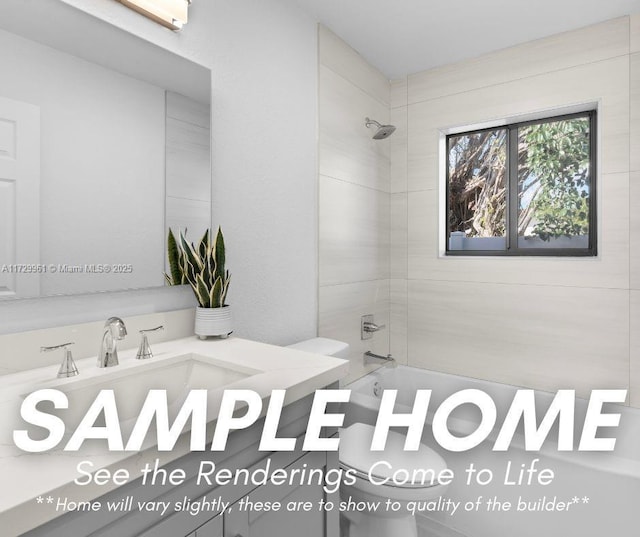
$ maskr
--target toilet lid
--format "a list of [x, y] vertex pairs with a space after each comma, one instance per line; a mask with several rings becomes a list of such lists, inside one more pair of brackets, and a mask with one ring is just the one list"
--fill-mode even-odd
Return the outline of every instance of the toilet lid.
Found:
[[[340, 430], [339, 456], [341, 467], [354, 469], [360, 477], [368, 478], [369, 473], [379, 479], [391, 478], [399, 469], [403, 475], [397, 480], [402, 482], [408, 473], [409, 482], [399, 483], [395, 481], [388, 481], [392, 486], [409, 488], [422, 487], [429, 487], [438, 485], [437, 481], [431, 482], [428, 476], [423, 484], [421, 471], [432, 470], [436, 478], [447, 466], [443, 458], [432, 449], [421, 443], [417, 451], [404, 451], [404, 445], [406, 437], [402, 434], [392, 431], [388, 433], [385, 451], [369, 451], [374, 431], [374, 426], [360, 423], [356, 423], [348, 427]], [[379, 461], [386, 461], [382, 465]]]

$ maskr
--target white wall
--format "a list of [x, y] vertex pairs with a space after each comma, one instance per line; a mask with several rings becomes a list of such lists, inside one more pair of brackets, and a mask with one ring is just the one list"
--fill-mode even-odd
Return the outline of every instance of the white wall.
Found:
[[278, 2], [224, 0], [214, 2], [211, 32], [214, 41], [213, 82], [213, 223], [222, 225], [229, 254], [229, 265], [233, 274], [229, 297], [239, 334], [258, 340], [283, 344], [314, 336], [317, 330], [317, 191], [316, 166], [317, 52], [316, 24], [313, 20]]
[[[73, 342], [72, 352], [74, 359], [95, 357], [104, 331], [104, 319], [77, 324], [60, 322], [60, 326], [0, 335], [0, 349], [7, 349], [11, 352], [0, 352], [0, 375], [9, 374], [49, 365], [59, 365], [62, 358], [62, 352], [41, 352], [40, 347], [69, 342]], [[118, 343], [118, 350], [137, 349], [140, 343], [139, 331], [163, 325], [164, 329], [153, 333], [149, 340], [152, 347], [157, 343], [187, 337], [193, 333], [193, 326], [195, 319], [195, 308], [187, 308], [156, 313], [137, 315], [118, 309], [126, 325], [128, 336]]]
[[[407, 123], [407, 145], [392, 154], [392, 236], [399, 241], [396, 251], [399, 280], [392, 280], [392, 307], [407, 317], [397, 319], [397, 327], [407, 326], [408, 361], [410, 365], [552, 391], [562, 388], [574, 388], [584, 397], [593, 388], [631, 388], [631, 404], [640, 405], [638, 341], [631, 336], [640, 329], [637, 307], [633, 309], [640, 267], [637, 254], [640, 236], [636, 214], [638, 159], [630, 158], [630, 136], [639, 128], [633, 114], [630, 131], [630, 103], [633, 111], [640, 88], [636, 54], [629, 54], [631, 43], [638, 42], [639, 33], [629, 33], [637, 19], [626, 17], [413, 75], [392, 84], [392, 120]], [[439, 142], [442, 129], [503, 119], [586, 102], [598, 102], [598, 258], [499, 258], [445, 257], [440, 254], [439, 236], [443, 182], [440, 172]]]
[[[119, 4], [102, 0], [66, 0], [66, 2], [210, 68], [213, 74], [212, 127], [213, 151], [213, 223], [223, 225], [228, 248], [228, 261], [233, 277], [230, 299], [235, 311], [236, 334], [274, 343], [288, 343], [315, 335], [317, 319], [316, 130], [317, 55], [315, 22], [304, 14], [279, 2], [221, 0], [194, 2], [190, 9], [190, 22], [181, 33], [170, 32]], [[7, 332], [103, 318], [106, 312], [117, 314], [121, 309], [136, 314], [182, 308], [194, 303], [188, 292], [171, 288], [148, 291], [4, 303], [0, 303], [1, 330]]]
[[[390, 206], [390, 144], [394, 136], [386, 140], [372, 140], [374, 130], [365, 128], [365, 118], [370, 117], [384, 124], [389, 123], [390, 86], [388, 80], [343, 41], [324, 27], [319, 28], [320, 61], [319, 72], [319, 208], [320, 266], [319, 283], [319, 332], [321, 336], [342, 340], [350, 344], [350, 373], [346, 381], [355, 379], [378, 365], [363, 365], [363, 352], [370, 351], [383, 355], [389, 354], [389, 329], [390, 319], [389, 296], [390, 256], [389, 228]], [[360, 335], [360, 317], [365, 314], [374, 314], [376, 324], [385, 324], [387, 328], [375, 334], [373, 339], [362, 341]]]

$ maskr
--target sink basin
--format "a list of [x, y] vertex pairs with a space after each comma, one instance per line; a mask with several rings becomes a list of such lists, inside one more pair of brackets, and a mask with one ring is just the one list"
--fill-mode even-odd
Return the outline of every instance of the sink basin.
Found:
[[[45, 387], [57, 389], [65, 393], [69, 401], [69, 408], [56, 410], [46, 409], [47, 412], [58, 416], [65, 422], [67, 433], [72, 432], [80, 422], [100, 390], [113, 390], [118, 410], [118, 416], [121, 423], [137, 417], [150, 389], [166, 389], [170, 420], [174, 418], [190, 390], [197, 389], [212, 390], [229, 386], [241, 380], [263, 372], [191, 353], [166, 359], [151, 361], [138, 361], [129, 367], [121, 366], [105, 369], [97, 369], [88, 377], [79, 376], [50, 383]], [[101, 427], [104, 423], [102, 414], [94, 425]]]

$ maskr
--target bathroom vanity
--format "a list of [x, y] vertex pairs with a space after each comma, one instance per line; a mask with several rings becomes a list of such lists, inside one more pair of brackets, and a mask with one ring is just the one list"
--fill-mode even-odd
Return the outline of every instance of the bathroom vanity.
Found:
[[[4, 483], [0, 497], [0, 525], [6, 535], [56, 536], [168, 536], [175, 537], [298, 536], [302, 526], [309, 537], [338, 536], [338, 512], [317, 510], [319, 501], [337, 501], [338, 491], [327, 493], [321, 484], [289, 484], [219, 483], [203, 478], [202, 468], [224, 470], [272, 471], [280, 469], [303, 471], [337, 469], [337, 452], [304, 452], [301, 448], [314, 392], [333, 385], [348, 372], [347, 361], [240, 339], [201, 341], [193, 337], [156, 344], [152, 360], [135, 360], [135, 349], [122, 350], [118, 367], [103, 369], [96, 367], [95, 357], [77, 360], [80, 375], [70, 379], [56, 379], [57, 366], [47, 366], [0, 377], [2, 432], [0, 470]], [[171, 403], [180, 404], [188, 390], [207, 388], [207, 443], [211, 438], [222, 395], [228, 389], [245, 389], [258, 393], [263, 402], [261, 418], [251, 427], [230, 433], [225, 450], [221, 451], [190, 451], [188, 430], [181, 435], [171, 451], [158, 451], [154, 423], [140, 451], [108, 451], [105, 440], [87, 440], [77, 452], [62, 449], [80, 417], [70, 410], [73, 404], [87, 408], [100, 389], [113, 389], [118, 405], [121, 426], [125, 440], [148, 389], [166, 389], [172, 421]], [[20, 416], [20, 406], [26, 395], [42, 388], [54, 388], [68, 395], [70, 414], [59, 411], [68, 428], [64, 439], [55, 449], [42, 453], [25, 453], [13, 445], [11, 431], [26, 427]], [[268, 399], [273, 389], [286, 389], [285, 405], [280, 415], [277, 438], [298, 438], [295, 450], [270, 452], [258, 450]], [[288, 501], [311, 502], [315, 509], [286, 511]], [[141, 480], [143, 467], [161, 467], [169, 473], [157, 472], [153, 483], [148, 472], [145, 483]], [[129, 473], [129, 480], [122, 485], [123, 474]], [[60, 505], [76, 508], [65, 513]], [[273, 509], [274, 502], [281, 502], [280, 510]], [[97, 475], [103, 476], [100, 485], [94, 481]], [[77, 485], [76, 478], [88, 484]], [[141, 510], [138, 502], [146, 502]]]

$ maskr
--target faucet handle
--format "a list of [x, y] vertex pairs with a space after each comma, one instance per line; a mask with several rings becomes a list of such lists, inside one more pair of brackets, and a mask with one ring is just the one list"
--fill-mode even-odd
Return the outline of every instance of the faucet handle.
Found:
[[138, 331], [142, 334], [155, 331], [164, 330], [164, 326], [162, 325], [160, 325], [154, 328], [140, 330]]
[[65, 343], [53, 346], [41, 346], [40, 348], [40, 352], [48, 352], [62, 348], [66, 348], [70, 346], [75, 344], [75, 342], [69, 342]]
[[364, 322], [362, 326], [363, 326], [363, 330], [366, 332], [375, 332], [383, 329], [387, 326], [385, 324], [379, 325], [376, 324], [372, 322]]
[[58, 345], [52, 346], [43, 346], [40, 348], [41, 352], [49, 352], [58, 349], [64, 349], [64, 357], [57, 374], [57, 378], [66, 378], [78, 375], [79, 373], [78, 369], [73, 359], [71, 351], [69, 347], [75, 343], [73, 342], [69, 342]]
[[153, 355], [148, 341], [147, 333], [156, 331], [164, 329], [163, 324], [154, 328], [148, 329], [144, 329], [139, 331], [141, 335], [141, 340], [140, 345], [135, 359], [147, 359], [152, 358]]
[[361, 317], [361, 340], [367, 340], [373, 338], [374, 333], [385, 328], [384, 324], [379, 325], [374, 322], [374, 314], [366, 314]]

